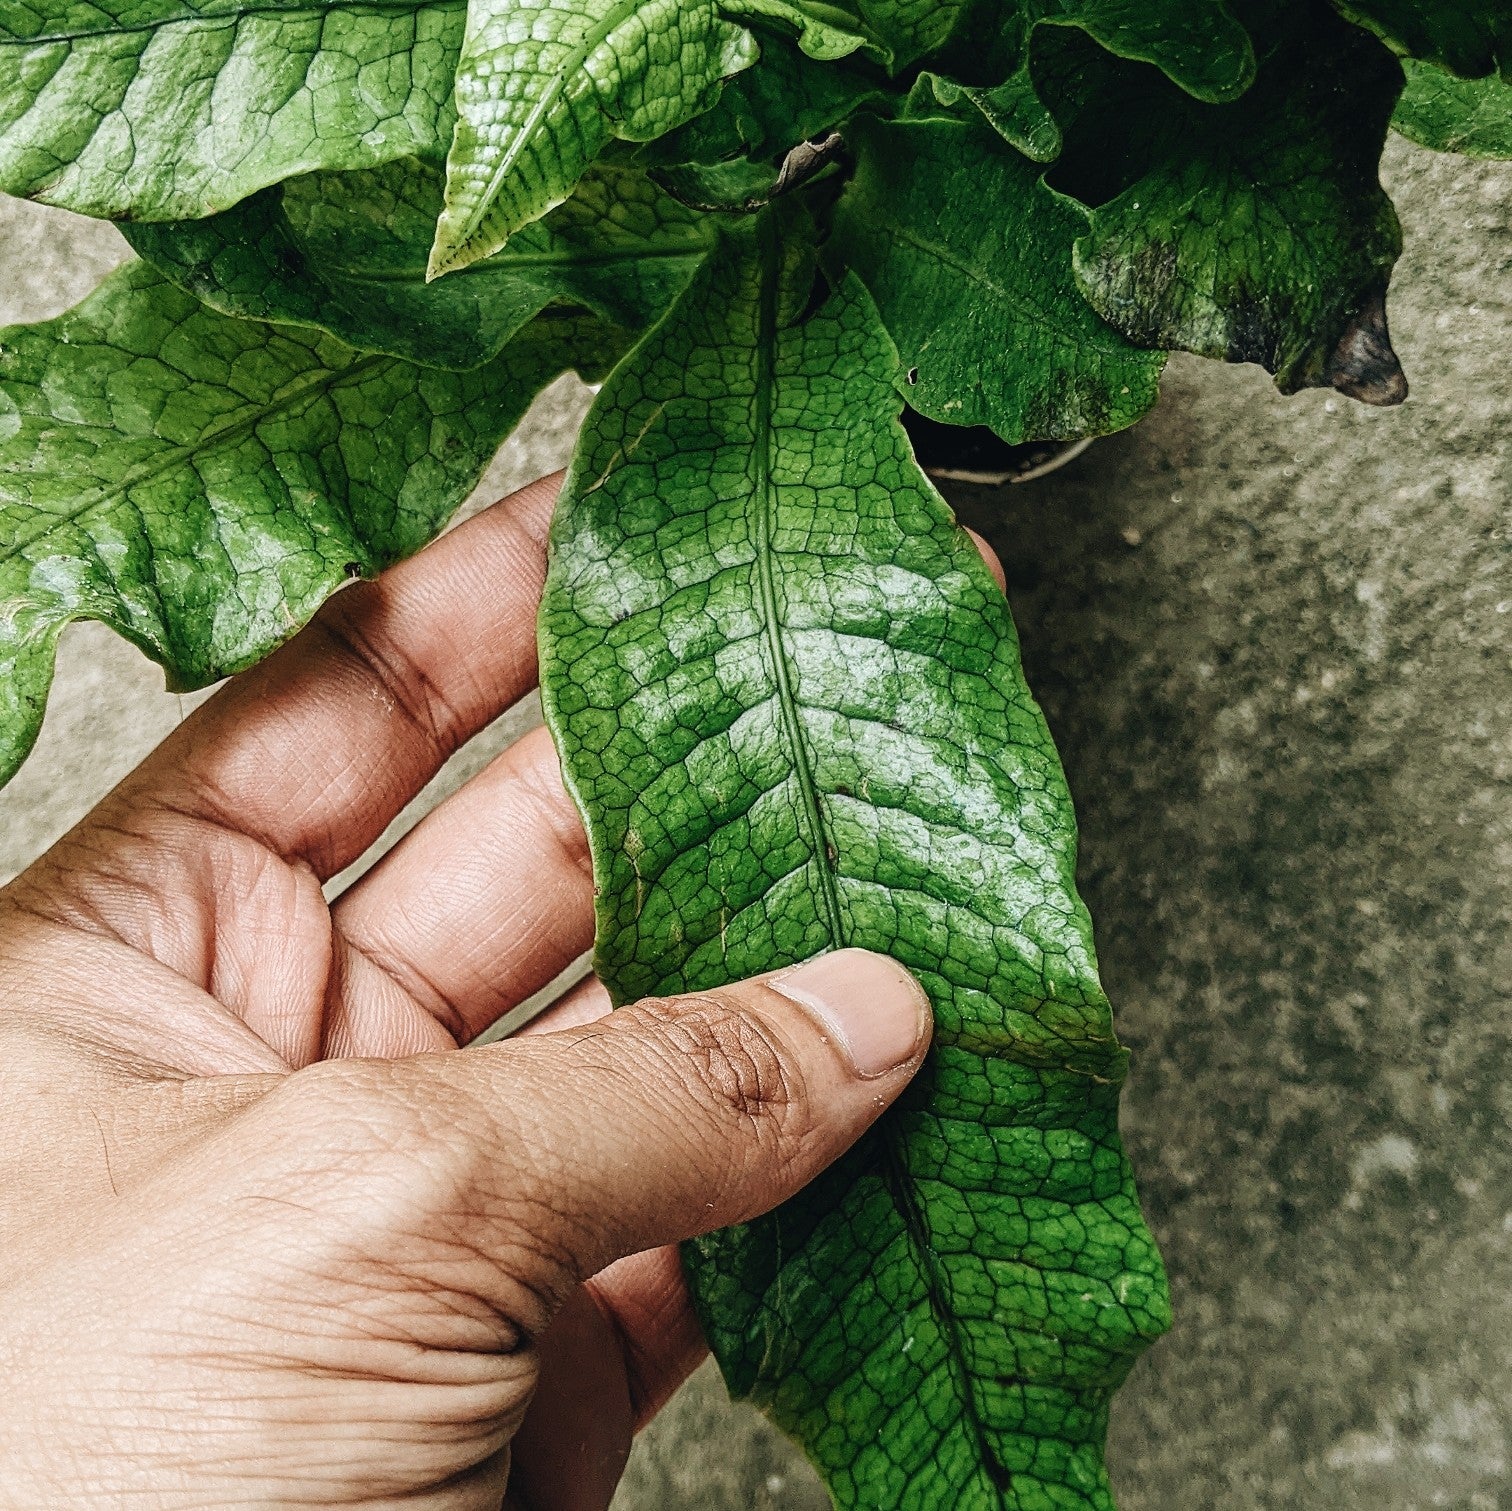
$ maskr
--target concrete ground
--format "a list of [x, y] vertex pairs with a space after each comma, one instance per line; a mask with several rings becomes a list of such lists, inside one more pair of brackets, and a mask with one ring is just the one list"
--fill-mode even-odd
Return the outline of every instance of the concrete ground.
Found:
[[[1476, 165], [1393, 144], [1385, 166], [1409, 239], [1391, 298], [1393, 332], [1414, 388], [1403, 410], [1372, 412], [1320, 392], [1282, 400], [1259, 371], [1173, 360], [1158, 411], [1046, 481], [1008, 490], [956, 489], [962, 516], [991, 535], [1006, 563], [1029, 671], [1059, 740], [1083, 824], [1082, 874], [1122, 1032], [1137, 1054], [1126, 1102], [1128, 1141], [1172, 1276], [1177, 1327], [1136, 1369], [1115, 1409], [1109, 1458], [1123, 1511], [1400, 1511], [1512, 1509], [1512, 753], [1512, 379], [1512, 165]], [[153, 669], [94, 625], [69, 632], [48, 725], [32, 763], [0, 798], [0, 874], [9, 874], [58, 834], [183, 715]], [[817, 1511], [826, 1501], [801, 1459], [749, 1409], [730, 1407], [706, 1368], [643, 1437], [615, 1511]], [[0, 320], [39, 319], [74, 301], [124, 251], [111, 229], [9, 203], [0, 206]], [[562, 383], [540, 402], [490, 474], [490, 495], [562, 463], [584, 403], [581, 388]], [[461, 755], [436, 786], [451, 785], [535, 714], [524, 708]]]

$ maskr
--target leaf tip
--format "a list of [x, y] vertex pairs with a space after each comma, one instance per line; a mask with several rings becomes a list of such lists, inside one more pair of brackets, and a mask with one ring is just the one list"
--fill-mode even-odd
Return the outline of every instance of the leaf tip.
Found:
[[428, 254], [425, 272], [425, 281], [427, 285], [433, 282], [452, 269], [457, 263], [458, 254], [445, 235], [442, 229], [438, 227], [437, 235]]
[[465, 215], [456, 211], [449, 203], [437, 220], [434, 238], [428, 257], [425, 278], [427, 285], [448, 272], [457, 271], [498, 251], [506, 239], [504, 235], [488, 235], [483, 226], [485, 215], [481, 209]]

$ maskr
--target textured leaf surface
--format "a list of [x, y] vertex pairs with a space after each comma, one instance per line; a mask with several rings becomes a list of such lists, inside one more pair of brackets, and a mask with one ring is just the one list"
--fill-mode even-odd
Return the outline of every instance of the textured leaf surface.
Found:
[[1497, 66], [1512, 70], [1512, 7], [1504, 0], [1334, 0], [1335, 7], [1346, 17], [1375, 31], [1397, 52], [1411, 58], [1437, 63], [1453, 72], [1471, 78], [1486, 76]]
[[1456, 78], [1436, 66], [1409, 61], [1406, 65], [1407, 86], [1399, 100], [1392, 121], [1394, 128], [1410, 139], [1432, 149], [1483, 158], [1512, 158], [1512, 82], [1499, 75], [1469, 80]]
[[894, 69], [901, 69], [944, 44], [969, 8], [972, 0], [843, 0], [847, 8], [857, 14], [868, 34], [880, 41]]
[[1331, 383], [1372, 402], [1395, 402], [1406, 390], [1385, 340], [1381, 300], [1401, 243], [1398, 222], [1377, 176], [1382, 143], [1401, 80], [1400, 65], [1376, 39], [1321, 12], [1309, 13], [1268, 56], [1252, 89], [1230, 105], [1208, 105], [1192, 100], [1150, 70], [1073, 53], [1063, 66], [1082, 107], [1051, 180], [1095, 207], [1089, 231], [1077, 241], [1075, 262], [1078, 284], [1100, 314], [1139, 346], [1263, 364], [1284, 391]]
[[[791, 188], [793, 167], [803, 156], [789, 156], [800, 145], [826, 140], [858, 110], [873, 105], [885, 109], [891, 105], [879, 71], [860, 62], [819, 62], [777, 38], [765, 37], [760, 62], [726, 84], [717, 106], [642, 150], [640, 160], [647, 163], [654, 178], [680, 200], [693, 206], [748, 210]], [[804, 162], [810, 171], [822, 166], [823, 155], [817, 152]]]
[[733, 1391], [759, 1400], [818, 1462], [842, 1507], [1033, 1511], [1112, 1507], [1100, 1459], [1108, 1399], [1138, 1351], [1168, 1323], [1165, 1284], [1116, 1135], [1116, 1093], [1125, 1068], [1095, 971], [1086, 915], [1073, 889], [1074, 827], [1058, 761], [1022, 676], [1007, 607], [970, 542], [915, 464], [900, 426], [896, 352], [854, 278], [804, 322], [812, 278], [800, 224], [782, 238], [772, 212], [739, 226], [668, 317], [613, 374], [593, 408], [557, 517], [542, 623], [543, 689], [569, 781], [589, 827], [598, 893], [597, 968], [616, 999], [712, 986], [846, 944], [891, 952], [920, 975], [936, 1007], [936, 1047], [906, 1101], [844, 1161], [776, 1215], [691, 1245], [686, 1262], [700, 1315]]
[[1130, 424], [1155, 402], [1163, 356], [1138, 349], [1098, 316], [1077, 291], [1072, 270], [1072, 246], [1090, 224], [1085, 210], [1044, 188], [1037, 167], [978, 122], [940, 119], [915, 122], [858, 121], [846, 132], [857, 158], [856, 174], [836, 207], [831, 251], [866, 282], [908, 369], [907, 399], [914, 408], [935, 419], [966, 425], [988, 425], [1009, 442], [1106, 433]]
[[1077, 28], [1117, 57], [1152, 64], [1192, 97], [1211, 102], [1231, 100], [1248, 88], [1256, 73], [1252, 39], [1223, 0], [1048, 0], [1038, 0], [1026, 10], [1029, 21]]
[[322, 334], [229, 319], [201, 305], [142, 263], [131, 263], [76, 309], [49, 323], [0, 331], [0, 779], [8, 778], [29, 749], [42, 717], [58, 633], [73, 618], [103, 619], [166, 667], [178, 687], [203, 685], [253, 662], [296, 630], [332, 591], [356, 574], [369, 575], [419, 547], [438, 531], [540, 386], [574, 359], [594, 351], [594, 333], [527, 330], [494, 365], [475, 374], [441, 373], [351, 349]]
[[662, 193], [642, 172], [604, 164], [592, 167], [563, 206], [519, 232], [503, 251], [453, 277], [426, 283], [427, 259], [443, 197], [440, 167], [411, 158], [366, 172], [307, 175], [274, 187], [221, 215], [201, 221], [123, 226], [134, 248], [182, 287], [228, 314], [322, 328], [356, 347], [399, 355], [433, 366], [467, 369], [492, 359], [519, 329], [555, 300], [580, 305], [627, 329], [642, 328], [666, 309], [712, 243], [713, 223]]
[[388, 0], [368, 5], [316, 0], [272, 5], [244, 0], [0, 0], [0, 190], [98, 216], [161, 220], [209, 215], [284, 177], [325, 168], [363, 168], [408, 154], [440, 154], [452, 135], [451, 96], [464, 19], [463, 0]]
[[969, 106], [1007, 143], [1035, 163], [1051, 162], [1059, 155], [1063, 141], [1060, 126], [1041, 99], [1026, 63], [1009, 74], [1003, 83], [990, 87], [965, 85], [946, 76], [926, 72], [920, 76], [908, 100], [906, 114], [909, 119], [920, 121], [936, 118], [959, 120], [962, 106]]
[[[562, 201], [609, 140], [652, 141], [715, 104], [722, 79], [755, 63], [760, 48], [748, 29], [729, 20], [713, 0], [470, 0], [467, 31], [457, 81], [458, 126], [448, 162], [445, 211], [437, 227], [430, 269], [434, 276], [497, 251], [511, 234]], [[840, 56], [862, 45], [860, 37], [809, 19], [780, 0], [747, 0], [748, 10], [794, 20], [806, 46], [822, 57]]]

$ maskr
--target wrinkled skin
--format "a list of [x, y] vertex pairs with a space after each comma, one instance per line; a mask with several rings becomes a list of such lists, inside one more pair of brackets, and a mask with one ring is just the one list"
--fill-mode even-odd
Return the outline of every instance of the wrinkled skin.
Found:
[[576, 992], [525, 1038], [458, 1050], [589, 946], [593, 919], [587, 849], [544, 732], [527, 736], [427, 818], [357, 884], [328, 905], [321, 884], [356, 859], [455, 748], [535, 681], [534, 621], [554, 479], [499, 504], [379, 580], [341, 594], [293, 643], [215, 696], [80, 826], [0, 896], [0, 1381], [0, 1506], [601, 1508], [610, 1500], [632, 1438], [703, 1354], [671, 1243], [775, 1206], [841, 1153], [906, 1085], [928, 1041], [928, 1006], [901, 967], [852, 951], [844, 996], [867, 1003], [874, 1074], [858, 1074], [844, 1028], [791, 973], [698, 998], [643, 1003], [610, 1017], [597, 987]]

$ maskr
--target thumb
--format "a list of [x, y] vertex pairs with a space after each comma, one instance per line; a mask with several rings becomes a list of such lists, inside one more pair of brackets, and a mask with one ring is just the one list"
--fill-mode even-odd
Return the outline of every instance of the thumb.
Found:
[[577, 1029], [391, 1064], [408, 1104], [443, 1108], [448, 1211], [475, 1214], [477, 1246], [535, 1292], [554, 1299], [619, 1257], [756, 1217], [795, 1193], [852, 1145], [902, 1090], [922, 1060], [932, 1020], [922, 988], [902, 966], [884, 956], [846, 948], [785, 972], [702, 994], [644, 1001]]

